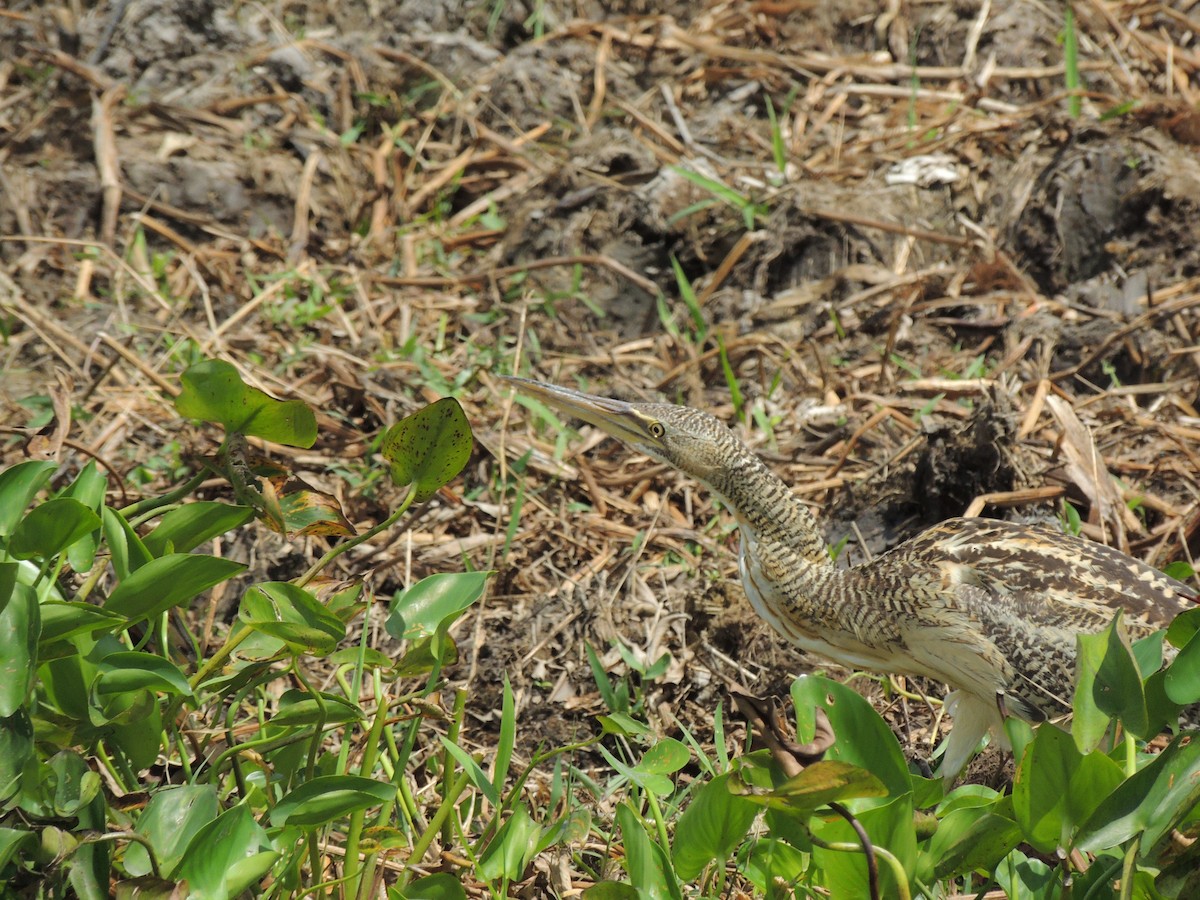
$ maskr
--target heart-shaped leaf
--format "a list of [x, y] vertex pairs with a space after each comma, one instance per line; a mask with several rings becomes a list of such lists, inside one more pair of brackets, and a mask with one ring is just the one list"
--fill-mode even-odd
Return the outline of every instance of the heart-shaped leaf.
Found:
[[281, 401], [245, 384], [234, 365], [221, 360], [206, 360], [186, 370], [181, 377], [183, 389], [175, 401], [176, 410], [183, 416], [221, 424], [229, 431], [262, 438], [277, 443], [305, 448], [311, 447], [317, 438], [315, 413], [301, 400]]
[[381, 454], [389, 461], [391, 477], [397, 486], [414, 485], [415, 502], [423, 502], [460, 473], [469, 459], [473, 444], [472, 431], [461, 407], [454, 398], [444, 398], [417, 411], [389, 428], [382, 441]]

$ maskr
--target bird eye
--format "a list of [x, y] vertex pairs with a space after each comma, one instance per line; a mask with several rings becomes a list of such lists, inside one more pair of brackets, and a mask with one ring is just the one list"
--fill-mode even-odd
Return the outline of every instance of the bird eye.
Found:
[[648, 427], [648, 432], [653, 438], [660, 439], [665, 435], [665, 428], [660, 422], [651, 422]]

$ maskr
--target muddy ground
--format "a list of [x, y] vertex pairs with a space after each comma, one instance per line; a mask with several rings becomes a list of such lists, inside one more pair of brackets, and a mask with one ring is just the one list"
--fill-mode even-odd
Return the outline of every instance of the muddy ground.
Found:
[[[98, 4], [12, 1], [0, 13], [0, 293], [4, 330], [0, 407], [6, 463], [37, 451], [56, 390], [74, 407], [69, 440], [53, 450], [70, 472], [95, 455], [134, 492], [163, 488], [220, 436], [177, 417], [170, 402], [181, 369], [203, 356], [222, 356], [275, 396], [304, 398], [321, 411], [322, 436], [312, 451], [271, 450], [311, 482], [336, 494], [359, 527], [381, 520], [398, 495], [372, 469], [379, 430], [437, 396], [454, 392], [469, 414], [479, 445], [462, 478], [394, 533], [344, 561], [342, 574], [367, 574], [380, 600], [421, 575], [470, 567], [495, 570], [486, 598], [455, 627], [462, 659], [449, 678], [470, 691], [468, 744], [485, 750], [493, 738], [502, 678], [507, 672], [523, 711], [519, 753], [591, 735], [602, 706], [583, 649], [590, 642], [615, 677], [628, 671], [614, 640], [648, 662], [670, 653], [666, 674], [645, 687], [648, 715], [667, 734], [686, 728], [705, 741], [728, 680], [763, 694], [783, 694], [794, 675], [827, 665], [789, 648], [752, 614], [737, 584], [733, 524], [697, 487], [590, 433], [561, 432], [513, 402], [493, 374], [514, 372], [623, 397], [665, 397], [723, 415], [815, 506], [831, 543], [859, 562], [945, 517], [971, 511], [1025, 521], [1059, 521], [1069, 500], [1086, 530], [1160, 566], [1198, 551], [1200, 304], [1200, 3], [1076, 3], [1080, 90], [1068, 92], [1059, 3], [561, 2], [232, 3], [153, 0]], [[290, 541], [253, 528], [223, 546], [257, 577], [291, 578], [325, 550], [320, 538]], [[879, 703], [918, 757], [930, 753], [937, 729], [925, 704], [874, 686]], [[1001, 780], [995, 759], [976, 778]], [[215, 627], [236, 611], [232, 593]]]

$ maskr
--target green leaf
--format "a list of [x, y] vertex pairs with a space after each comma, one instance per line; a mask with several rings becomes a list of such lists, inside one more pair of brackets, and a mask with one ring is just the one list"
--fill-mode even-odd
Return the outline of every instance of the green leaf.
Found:
[[748, 856], [739, 868], [758, 890], [759, 895], [769, 897], [779, 884], [798, 884], [810, 868], [808, 855], [786, 841], [773, 837], [761, 837], [752, 844]]
[[35, 833], [29, 830], [0, 827], [0, 871], [7, 869], [11, 861], [20, 853], [29, 851], [38, 845], [37, 837]]
[[154, 617], [169, 609], [186, 604], [203, 592], [241, 572], [247, 567], [243, 564], [207, 555], [172, 554], [147, 562], [120, 582], [103, 605], [109, 612], [124, 616], [130, 623]]
[[449, 625], [481, 596], [488, 575], [487, 571], [466, 573], [440, 573], [426, 577], [407, 590], [394, 594], [390, 614], [385, 626], [388, 633], [397, 638], [411, 641], [432, 635], [440, 625]]
[[[1163, 682], [1163, 687], [1168, 698], [1175, 703], [1182, 705], [1189, 705], [1200, 700], [1200, 638], [1193, 637], [1189, 638], [1165, 672]], [[1172, 639], [1172, 631], [1176, 631], [1174, 623], [1168, 631], [1168, 639]], [[1190, 616], [1191, 611], [1185, 615]]]
[[492, 806], [499, 808], [502, 804], [499, 792], [478, 763], [467, 751], [454, 743], [444, 736], [439, 736], [441, 742], [449, 754], [454, 758], [467, 774], [473, 784], [481, 791]]
[[492, 779], [494, 784], [505, 785], [508, 779], [508, 772], [515, 746], [516, 718], [515, 700], [507, 672], [504, 673], [502, 684], [502, 704], [497, 745], [493, 760], [493, 774]]
[[[108, 481], [96, 464], [94, 459], [86, 464], [72, 483], [60, 495], [76, 499], [95, 512], [102, 509]], [[89, 571], [93, 564], [99, 537], [96, 529], [91, 533], [70, 544], [67, 549], [68, 561], [74, 571], [81, 573]]]
[[708, 864], [726, 860], [746, 835], [760, 808], [748, 799], [731, 792], [729, 782], [733, 775], [726, 773], [716, 777], [698, 790], [676, 824], [671, 855], [680, 880], [691, 881], [698, 877]]
[[0, 473], [0, 538], [10, 535], [39, 491], [44, 487], [58, 466], [55, 462], [31, 460], [14, 465]]
[[460, 881], [454, 876], [448, 873], [439, 873], [418, 879], [395, 894], [389, 893], [389, 897], [394, 897], [398, 900], [467, 900], [467, 895]]
[[397, 677], [412, 677], [429, 673], [438, 668], [454, 664], [458, 659], [457, 645], [453, 639], [443, 628], [434, 633], [413, 643], [394, 667], [394, 672]]
[[288, 824], [302, 826], [324, 825], [354, 812], [394, 801], [397, 794], [396, 786], [355, 775], [329, 775], [317, 777], [302, 784], [279, 801], [270, 813], [270, 822], [276, 827]]
[[958, 808], [940, 818], [936, 832], [930, 840], [927, 853], [933, 863], [931, 880], [940, 880], [964, 875], [976, 870], [990, 871], [1021, 842], [1021, 830], [1015, 821], [982, 808]]
[[639, 771], [620, 760], [602, 745], [597, 748], [599, 752], [612, 767], [621, 775], [647, 790], [659, 796], [667, 796], [673, 791], [674, 785], [670, 778], [656, 773]]
[[625, 737], [631, 737], [649, 735], [653, 731], [650, 727], [627, 714], [618, 712], [610, 714], [597, 716], [597, 720], [601, 725], [603, 733], [619, 735]]
[[887, 787], [872, 773], [858, 766], [838, 760], [825, 759], [809, 765], [775, 789], [766, 793], [746, 795], [757, 804], [805, 818], [812, 815], [816, 810], [834, 801], [868, 797], [884, 797], [888, 795]]
[[178, 879], [187, 881], [192, 896], [210, 898], [214, 900], [231, 900], [263, 877], [280, 856], [273, 848], [265, 830], [255, 822], [246, 804], [242, 803], [228, 810], [199, 830], [188, 846], [177, 874]]
[[[855, 810], [855, 817], [867, 832], [873, 845], [885, 848], [894, 854], [910, 877], [917, 857], [915, 832], [913, 826], [913, 809], [910, 795], [902, 795], [883, 805]], [[814, 846], [812, 851], [814, 864], [821, 873], [820, 878], [832, 897], [860, 898], [869, 896], [866, 858], [863, 854], [831, 851]], [[861, 841], [848, 822], [838, 816], [831, 818], [817, 817], [810, 820], [814, 835], [827, 842], [848, 843], [861, 846]], [[898, 889], [890, 866], [880, 865], [880, 896], [890, 898], [898, 896]]]
[[[1089, 681], [1091, 696], [1099, 710], [1122, 721], [1128, 731], [1137, 736], [1146, 737], [1147, 713], [1140, 669], [1121, 624], [1121, 613], [1119, 610], [1107, 628], [1098, 635], [1081, 635], [1077, 637], [1080, 655], [1079, 670], [1079, 684]], [[1075, 697], [1079, 698], [1081, 688], [1077, 688]], [[1103, 644], [1099, 645], [1095, 638], [1102, 638]]]
[[89, 508], [77, 500], [70, 498], [55, 498], [35, 506], [17, 525], [10, 536], [7, 549], [10, 555], [17, 559], [51, 559], [100, 527], [101, 519]]
[[617, 815], [626, 854], [625, 866], [631, 883], [642, 900], [682, 900], [681, 889], [666, 853], [650, 836], [642, 822], [626, 800], [618, 806]]
[[22, 790], [26, 777], [26, 766], [34, 758], [33, 725], [25, 708], [20, 708], [13, 715], [0, 719], [0, 805], [7, 807], [9, 800]]
[[1175, 647], [1182, 649], [1200, 629], [1200, 607], [1194, 607], [1185, 611], [1174, 618], [1167, 630], [1167, 641]]
[[176, 410], [183, 416], [221, 424], [228, 431], [262, 438], [277, 443], [309, 449], [315, 442], [317, 433], [315, 415], [305, 402], [298, 400], [278, 401], [259, 389], [246, 386], [235, 366], [222, 360], [209, 360], [188, 368], [181, 376], [182, 389], [175, 401]]
[[444, 398], [417, 411], [389, 428], [383, 437], [380, 452], [390, 463], [391, 478], [397, 486], [414, 485], [416, 503], [423, 502], [460, 473], [469, 459], [474, 444], [469, 422], [455, 398]]
[[994, 877], [997, 883], [1004, 891], [1007, 897], [1023, 900], [1058, 900], [1062, 895], [1062, 887], [1058, 877], [1058, 870], [1049, 866], [1038, 859], [1030, 859], [1018, 850], [1013, 850], [995, 870]]
[[[135, 830], [150, 840], [164, 878], [171, 878], [183, 859], [189, 843], [200, 829], [215, 819], [219, 811], [216, 788], [210, 785], [185, 785], [177, 787], [168, 787], [155, 791], [137, 822]], [[132, 841], [125, 850], [124, 867], [133, 876], [142, 876], [152, 872], [146, 847]]]
[[84, 634], [92, 634], [101, 630], [115, 629], [124, 624], [125, 619], [104, 609], [85, 602], [46, 601], [40, 605], [41, 623], [41, 632], [39, 644], [39, 654], [43, 653], [51, 644]]
[[1181, 582], [1185, 582], [1195, 576], [1196, 573], [1191, 564], [1183, 560], [1178, 560], [1168, 564], [1168, 565], [1162, 569], [1163, 573], [1169, 577]]
[[1155, 845], [1200, 802], [1200, 742], [1191, 734], [1178, 737], [1146, 766], [1103, 797], [1081, 829], [1077, 847], [1088, 853], [1122, 845], [1136, 834], [1143, 833], [1140, 849], [1144, 857], [1151, 854]]
[[1070, 735], [1055, 727], [1040, 727], [1033, 741], [1027, 748], [1019, 764], [1012, 793], [1012, 802], [1016, 820], [1022, 829], [1025, 840], [1044, 853], [1051, 853], [1060, 848], [1069, 848], [1077, 828], [1092, 814], [1096, 807], [1124, 778], [1121, 767], [1099, 751], [1081, 755]]
[[791, 692], [797, 715], [798, 729], [797, 740], [804, 742], [812, 740], [814, 733], [814, 708], [824, 709], [837, 740], [826, 754], [826, 759], [842, 760], [873, 773], [887, 788], [891, 795], [905, 794], [911, 790], [911, 781], [903, 751], [891, 730], [867, 700], [852, 689], [831, 679], [811, 675], [798, 678], [792, 685]]
[[641, 895], [638, 890], [631, 885], [612, 881], [601, 881], [583, 890], [583, 900], [641, 900]]
[[160, 522], [143, 540], [146, 549], [156, 557], [168, 552], [189, 552], [208, 540], [231, 531], [253, 518], [255, 514], [254, 508], [211, 501], [196, 501], [172, 510], [163, 515]]
[[100, 695], [126, 692], [141, 689], [174, 695], [192, 696], [192, 691], [186, 678], [180, 670], [168, 660], [145, 652], [122, 651], [106, 655], [99, 664], [100, 675], [93, 688]]
[[526, 810], [524, 805], [518, 802], [512, 813], [483, 852], [476, 867], [479, 876], [486, 881], [494, 881], [502, 878], [509, 882], [521, 880], [529, 863], [535, 854], [542, 830]]
[[274, 727], [299, 727], [304, 726], [342, 724], [363, 720], [364, 714], [358, 705], [343, 697], [327, 693], [319, 693], [319, 699], [311, 692], [294, 689], [286, 692], [280, 697], [278, 711], [270, 718], [270, 724]]
[[636, 771], [648, 774], [669, 775], [681, 769], [691, 761], [691, 754], [687, 746], [676, 740], [669, 738], [663, 738], [650, 747], [643, 756], [635, 768]]
[[238, 617], [253, 629], [286, 642], [293, 652], [305, 652], [327, 654], [333, 651], [345, 634], [345, 625], [330, 612], [308, 591], [288, 582], [264, 582], [248, 589], [243, 596]]
[[150, 561], [153, 557], [145, 547], [141, 539], [126, 519], [114, 509], [106, 506], [101, 512], [103, 522], [102, 531], [105, 542], [109, 548], [114, 571], [118, 581], [124, 581], [133, 572]]
[[0, 718], [9, 717], [23, 707], [29, 695], [36, 676], [38, 644], [41, 626], [38, 599], [34, 589], [16, 580], [19, 566], [15, 563], [0, 563]]

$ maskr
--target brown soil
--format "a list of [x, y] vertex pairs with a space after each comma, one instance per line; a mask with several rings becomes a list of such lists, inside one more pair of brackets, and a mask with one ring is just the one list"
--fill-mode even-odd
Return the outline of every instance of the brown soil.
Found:
[[[343, 575], [368, 573], [377, 598], [433, 571], [495, 569], [486, 598], [455, 627], [462, 658], [449, 677], [470, 692], [468, 744], [486, 749], [494, 737], [505, 673], [522, 709], [519, 755], [592, 735], [602, 706], [583, 648], [590, 643], [614, 677], [629, 672], [613, 641], [650, 663], [669, 652], [667, 674], [644, 687], [651, 722], [707, 740], [728, 679], [772, 695], [821, 664], [788, 647], [754, 616], [736, 584], [736, 539], [729, 519], [694, 485], [589, 434], [564, 440], [513, 403], [491, 373], [516, 371], [602, 393], [669, 398], [735, 418], [722, 352], [751, 413], [740, 433], [821, 511], [829, 540], [856, 562], [965, 509], [1024, 520], [1056, 519], [1066, 498], [1081, 509], [1086, 530], [1160, 566], [1198, 551], [1200, 248], [1200, 6], [1078, 3], [1082, 111], [1072, 117], [1063, 83], [1061, 4], [937, 2], [910, 4], [807, 2], [444, 2], [256, 4], [155, 0], [87, 7], [16, 0], [0, 11], [0, 301], [5, 335], [0, 405], [8, 462], [49, 451], [72, 473], [92, 454], [123, 477], [142, 470], [157, 491], [220, 436], [176, 417], [170, 400], [184, 366], [208, 354], [228, 359], [275, 396], [303, 398], [321, 411], [322, 436], [313, 451], [272, 450], [309, 481], [337, 494], [359, 527], [382, 519], [398, 492], [375, 481], [360, 490], [379, 430], [433, 398], [453, 391], [470, 415], [479, 448], [461, 479], [385, 540], [343, 562]], [[320, 540], [284, 542], [262, 528], [225, 545], [257, 577], [292, 577], [324, 551]], [[935, 743], [925, 705], [876, 688], [881, 706], [920, 757]], [[1104, 465], [1090, 476], [1067, 463], [1072, 433], [1048, 400], [1059, 396], [1075, 409]], [[55, 397], [72, 409], [67, 441], [39, 437]], [[704, 336], [680, 294], [672, 261], [694, 285]], [[721, 202], [700, 180], [724, 183], [739, 203]], [[1101, 496], [1122, 496], [1135, 512], [1106, 509]], [[904, 165], [923, 160], [925, 177], [903, 178]]]

